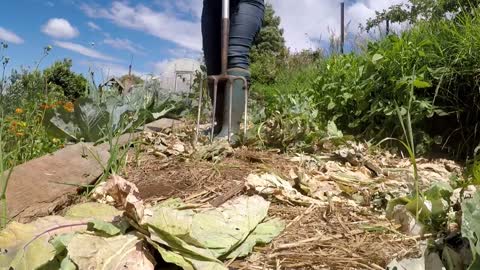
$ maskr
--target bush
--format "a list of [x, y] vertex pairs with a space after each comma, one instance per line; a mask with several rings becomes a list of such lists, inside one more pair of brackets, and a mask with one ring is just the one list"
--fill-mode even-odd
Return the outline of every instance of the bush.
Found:
[[[323, 59], [309, 55], [310, 62], [303, 59], [298, 64], [288, 65], [302, 56], [289, 56], [284, 60], [255, 62], [252, 69], [257, 72], [254, 88], [261, 96], [267, 119], [272, 118], [279, 123], [283, 123], [304, 117], [303, 121], [295, 121], [299, 126], [295, 130], [315, 130], [326, 126], [327, 121], [334, 121], [341, 130], [370, 139], [381, 139], [392, 136], [401, 137], [402, 133], [398, 120], [397, 109], [405, 116], [413, 92], [413, 98], [410, 113], [418, 152], [422, 153], [434, 146], [433, 142], [440, 144], [451, 153], [462, 157], [471, 152], [480, 142], [479, 123], [480, 109], [479, 105], [480, 35], [480, 25], [479, 16], [458, 15], [454, 20], [447, 20], [417, 23], [414, 27], [398, 36], [392, 35], [382, 40], [369, 43], [365, 51], [357, 54], [335, 55]], [[295, 139], [303, 140], [307, 144], [312, 141], [301, 132]], [[297, 144], [292, 140], [275, 139], [287, 143]]]

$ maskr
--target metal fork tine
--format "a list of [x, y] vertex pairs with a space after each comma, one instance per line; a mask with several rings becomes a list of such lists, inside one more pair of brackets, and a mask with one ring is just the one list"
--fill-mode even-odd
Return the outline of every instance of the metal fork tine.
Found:
[[194, 141], [195, 146], [198, 142], [199, 132], [200, 127], [201, 115], [202, 111], [203, 95], [203, 91], [204, 91], [203, 87], [204, 81], [203, 76], [200, 80], [200, 84], [199, 86], [200, 90], [199, 99], [198, 109], [197, 120], [196, 133]]
[[218, 81], [215, 77], [213, 80], [214, 82], [213, 101], [212, 117], [211, 124], [211, 128], [210, 141], [213, 142], [214, 135], [215, 119], [216, 109], [217, 99], [218, 85]]
[[248, 87], [248, 81], [244, 78], [242, 78], [243, 82], [244, 82], [245, 100], [244, 118], [244, 139], [246, 139], [247, 135], [248, 114], [248, 96], [249, 92]]
[[228, 131], [228, 142], [232, 141], [231, 140], [232, 120], [232, 115], [233, 97], [233, 86], [235, 79], [231, 79], [231, 78], [228, 80], [230, 84], [229, 89], [230, 96], [229, 99], [229, 114]]

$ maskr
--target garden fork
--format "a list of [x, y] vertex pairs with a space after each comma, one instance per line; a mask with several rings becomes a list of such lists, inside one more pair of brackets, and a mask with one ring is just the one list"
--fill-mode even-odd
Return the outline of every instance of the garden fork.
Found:
[[[213, 142], [214, 135], [215, 117], [217, 101], [218, 85], [221, 82], [228, 82], [230, 94], [229, 104], [228, 125], [228, 141], [231, 142], [232, 108], [233, 85], [234, 81], [239, 80], [243, 82], [243, 88], [245, 92], [244, 128], [244, 137], [247, 133], [247, 119], [248, 115], [247, 111], [248, 107], [248, 83], [245, 77], [228, 75], [227, 71], [228, 65], [228, 52], [230, 28], [230, 0], [222, 0], [222, 14], [221, 37], [221, 75], [212, 75], [207, 77], [208, 82], [213, 82], [213, 104], [211, 124], [210, 142]], [[197, 142], [200, 128], [200, 121], [202, 109], [203, 90], [201, 86], [200, 92], [196, 131], [195, 143]]]

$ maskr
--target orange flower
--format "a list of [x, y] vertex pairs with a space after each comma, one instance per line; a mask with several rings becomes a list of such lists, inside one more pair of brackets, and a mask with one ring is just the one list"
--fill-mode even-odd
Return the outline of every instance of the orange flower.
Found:
[[18, 114], [22, 114], [24, 112], [23, 109], [19, 108], [16, 108], [15, 113]]
[[44, 103], [41, 105], [40, 104], [40, 109], [44, 110], [48, 110], [50, 107], [48, 104]]
[[72, 112], [74, 112], [74, 104], [71, 102], [67, 102], [67, 104], [66, 102], [64, 106], [63, 104], [63, 108], [67, 111], [71, 113]]

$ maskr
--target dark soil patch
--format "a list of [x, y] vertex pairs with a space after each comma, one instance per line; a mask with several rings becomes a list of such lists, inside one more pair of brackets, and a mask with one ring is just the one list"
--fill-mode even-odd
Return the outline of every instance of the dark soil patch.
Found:
[[[303, 207], [272, 202], [269, 212], [269, 217], [281, 217], [287, 224], [286, 231], [266, 247], [256, 247], [249, 257], [228, 263], [231, 269], [383, 269], [393, 259], [418, 254], [417, 241], [400, 235], [389, 221], [367, 208], [353, 206], [346, 203], [332, 203], [327, 207]], [[152, 156], [143, 156], [141, 166], [129, 165], [127, 172], [128, 179], [137, 185], [144, 199], [152, 201], [175, 197], [194, 203], [207, 203], [228, 193], [244, 183], [244, 179], [251, 173], [274, 172], [283, 176], [288, 175], [289, 170], [299, 165], [290, 162], [288, 157], [272, 152], [262, 152], [244, 149], [235, 151], [235, 154], [217, 163], [176, 158], [165, 160], [160, 160]]]
[[243, 184], [245, 178], [251, 173], [260, 169], [271, 168], [269, 169], [279, 171], [283, 174], [286, 173], [284, 166], [285, 158], [277, 154], [268, 153], [249, 150], [242, 150], [237, 152], [232, 156], [226, 158], [220, 162], [214, 163], [206, 161], [186, 160], [182, 158], [175, 158], [167, 160], [160, 160], [150, 156], [143, 157], [144, 161], [139, 167], [131, 163], [127, 170], [127, 175], [126, 179], [136, 184], [141, 194], [143, 200], [153, 200], [163, 198], [178, 197], [184, 199], [191, 197], [193, 195], [208, 192], [212, 196], [220, 196], [227, 193], [240, 184]]

